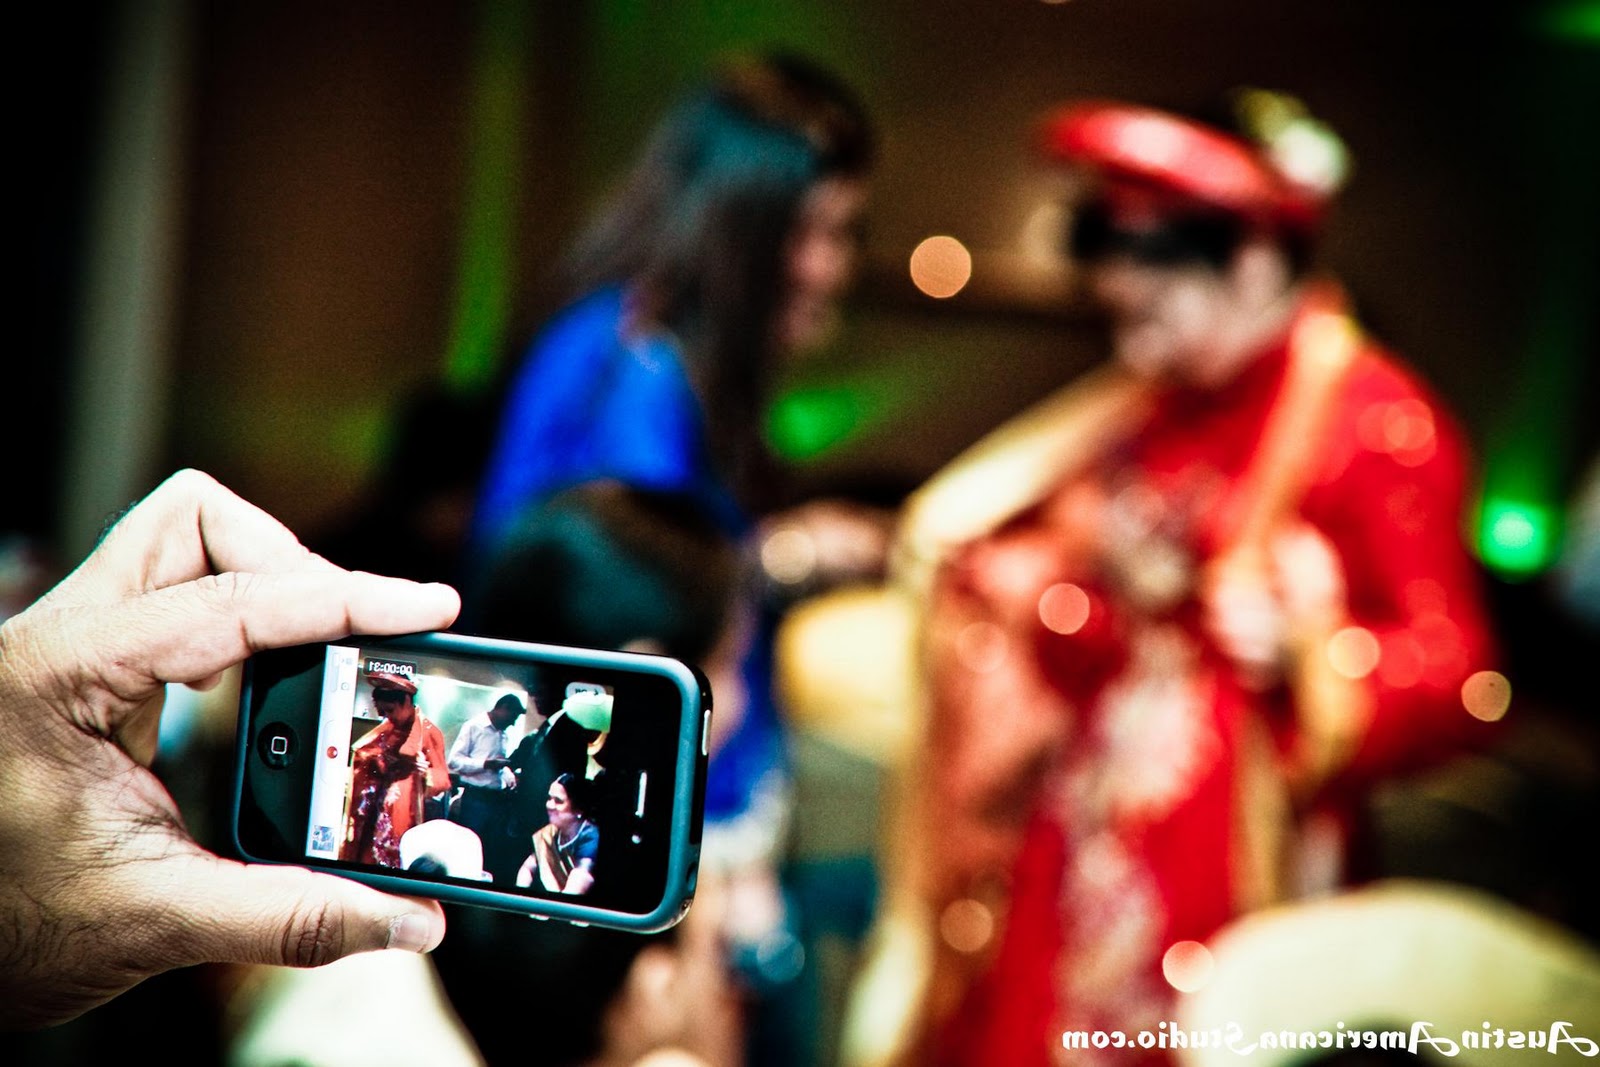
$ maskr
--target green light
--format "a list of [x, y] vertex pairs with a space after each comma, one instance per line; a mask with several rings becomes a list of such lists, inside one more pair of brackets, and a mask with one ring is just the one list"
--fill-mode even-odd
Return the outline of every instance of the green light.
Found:
[[1484, 504], [1480, 530], [1479, 551], [1485, 563], [1509, 577], [1529, 576], [1545, 569], [1553, 562], [1556, 546], [1556, 514], [1548, 507], [1523, 501], [1491, 500]]
[[1504, 512], [1494, 520], [1490, 532], [1491, 541], [1499, 548], [1510, 553], [1528, 553], [1535, 550], [1540, 539], [1540, 530], [1524, 512]]
[[767, 437], [773, 449], [787, 459], [797, 461], [815, 458], [851, 439], [862, 426], [865, 405], [860, 391], [851, 387], [827, 386], [796, 389], [778, 398], [771, 407], [767, 423]]
[[1600, 3], [1592, 2], [1578, 2], [1556, 7], [1546, 11], [1539, 18], [1540, 28], [1547, 34], [1558, 39], [1592, 43], [1600, 41]]
[[798, 373], [806, 376], [788, 382], [769, 405], [763, 427], [768, 446], [783, 459], [798, 463], [818, 461], [861, 443], [890, 426], [908, 419], [913, 409], [930, 400], [928, 366], [933, 362], [925, 351], [909, 350], [881, 355], [869, 364], [827, 369], [812, 367]]
[[485, 388], [493, 379], [510, 315], [517, 208], [521, 176], [520, 160], [524, 101], [527, 94], [526, 57], [529, 21], [522, 6], [509, 0], [483, 0], [473, 76], [466, 200], [457, 275], [454, 314], [445, 362], [445, 378], [454, 388], [469, 391]]

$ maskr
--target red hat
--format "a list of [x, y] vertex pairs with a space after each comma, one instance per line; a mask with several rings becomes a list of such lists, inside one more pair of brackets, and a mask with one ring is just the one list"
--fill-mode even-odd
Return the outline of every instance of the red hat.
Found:
[[1038, 128], [1038, 146], [1046, 158], [1095, 171], [1106, 181], [1105, 194], [1114, 201], [1125, 200], [1146, 210], [1173, 209], [1188, 205], [1217, 210], [1258, 224], [1310, 231], [1318, 223], [1331, 190], [1293, 179], [1275, 161], [1268, 148], [1198, 122], [1152, 108], [1109, 101], [1087, 101], [1065, 106], [1048, 114]]
[[415, 695], [417, 691], [417, 686], [414, 681], [399, 673], [380, 671], [368, 671], [365, 676], [365, 680], [373, 686], [374, 690], [396, 690]]

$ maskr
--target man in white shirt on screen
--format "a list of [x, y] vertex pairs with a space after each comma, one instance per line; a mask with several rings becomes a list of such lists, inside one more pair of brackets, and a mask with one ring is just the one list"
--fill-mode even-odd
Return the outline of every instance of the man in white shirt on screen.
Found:
[[516, 778], [507, 767], [506, 731], [526, 712], [522, 700], [514, 694], [505, 694], [488, 710], [465, 723], [456, 738], [448, 757], [449, 771], [458, 777], [463, 787], [459, 810], [451, 818], [478, 834], [488, 851], [503, 835], [510, 793], [516, 786]]

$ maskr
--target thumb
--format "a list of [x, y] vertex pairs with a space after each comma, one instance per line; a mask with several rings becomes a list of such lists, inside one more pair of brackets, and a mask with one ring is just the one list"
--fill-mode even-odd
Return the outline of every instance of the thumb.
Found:
[[187, 962], [231, 962], [308, 967], [322, 965], [355, 953], [391, 948], [415, 952], [430, 952], [445, 936], [444, 910], [434, 901], [391, 895], [347, 879], [289, 866], [248, 865], [204, 854], [173, 890], [173, 912], [186, 918], [179, 936]]

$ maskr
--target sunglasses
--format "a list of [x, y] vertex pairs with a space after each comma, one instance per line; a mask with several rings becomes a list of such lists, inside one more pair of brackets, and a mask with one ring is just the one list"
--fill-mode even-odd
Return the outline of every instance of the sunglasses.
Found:
[[1178, 215], [1160, 220], [1149, 226], [1131, 227], [1117, 224], [1107, 204], [1096, 202], [1087, 205], [1074, 214], [1067, 235], [1067, 250], [1073, 259], [1089, 265], [1113, 257], [1125, 257], [1139, 263], [1154, 266], [1207, 265], [1219, 269], [1229, 262], [1244, 237], [1242, 225], [1229, 217], [1217, 215]]

